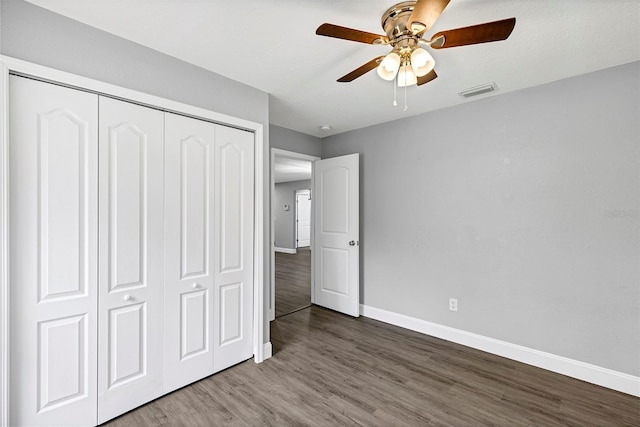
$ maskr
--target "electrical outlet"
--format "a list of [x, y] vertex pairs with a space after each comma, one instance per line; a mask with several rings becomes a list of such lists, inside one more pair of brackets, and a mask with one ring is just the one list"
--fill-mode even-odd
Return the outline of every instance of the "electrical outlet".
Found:
[[449, 310], [458, 312], [458, 300], [454, 298], [450, 298], [449, 301]]

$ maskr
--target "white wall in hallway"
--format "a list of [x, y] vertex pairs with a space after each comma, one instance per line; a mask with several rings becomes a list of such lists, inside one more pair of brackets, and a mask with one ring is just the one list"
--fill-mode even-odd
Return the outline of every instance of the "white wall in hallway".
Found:
[[[305, 180], [301, 181], [295, 181], [284, 183], [275, 184], [275, 246], [279, 248], [295, 249], [295, 190], [311, 189], [311, 180]], [[285, 205], [289, 206], [288, 210], [283, 209]]]

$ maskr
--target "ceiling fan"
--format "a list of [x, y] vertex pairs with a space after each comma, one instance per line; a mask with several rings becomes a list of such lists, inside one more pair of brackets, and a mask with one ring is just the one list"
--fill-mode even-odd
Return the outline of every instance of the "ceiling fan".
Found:
[[386, 36], [326, 23], [320, 25], [316, 31], [317, 35], [326, 36], [369, 44], [389, 45], [393, 48], [389, 54], [377, 57], [340, 78], [337, 82], [350, 82], [375, 68], [382, 79], [390, 81], [396, 79], [399, 87], [406, 87], [415, 84], [419, 86], [437, 78], [434, 58], [421, 45], [435, 49], [439, 49], [504, 40], [509, 37], [515, 25], [516, 17], [470, 26], [438, 32], [428, 40], [422, 37], [431, 28], [451, 0], [419, 0], [401, 2], [389, 8], [382, 16], [381, 23]]

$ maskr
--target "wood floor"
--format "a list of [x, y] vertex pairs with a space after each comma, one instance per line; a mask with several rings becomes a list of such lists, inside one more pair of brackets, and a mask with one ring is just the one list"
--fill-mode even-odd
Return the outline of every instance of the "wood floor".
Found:
[[275, 320], [271, 325], [271, 339], [274, 349], [274, 356], [259, 365], [250, 360], [168, 395], [112, 421], [108, 426], [263, 426], [311, 425], [316, 426], [349, 425], [378, 426], [474, 426], [487, 425], [512, 426], [640, 426], [640, 399], [439, 339], [430, 337], [362, 317], [357, 319], [313, 306]]
[[275, 316], [278, 317], [291, 313], [302, 308], [310, 306], [311, 302], [311, 251], [307, 248], [299, 248], [296, 254], [289, 254], [276, 252], [275, 263]]

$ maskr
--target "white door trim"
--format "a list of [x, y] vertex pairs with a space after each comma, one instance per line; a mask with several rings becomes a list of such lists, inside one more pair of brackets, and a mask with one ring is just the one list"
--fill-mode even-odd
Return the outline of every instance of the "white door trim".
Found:
[[271, 348], [263, 343], [265, 322], [264, 309], [264, 192], [264, 132], [262, 124], [234, 117], [144, 93], [6, 56], [0, 54], [0, 293], [0, 425], [9, 425], [9, 308], [8, 253], [8, 171], [8, 78], [10, 72], [89, 91], [155, 108], [246, 130], [254, 133], [255, 149], [254, 215], [254, 276], [253, 341], [254, 361], [260, 364], [266, 357], [265, 348]]
[[[320, 157], [313, 156], [286, 150], [274, 148], [271, 148], [270, 159], [270, 199], [271, 203], [270, 210], [270, 223], [271, 227], [270, 244], [270, 285], [269, 308], [269, 320], [272, 321], [275, 319], [275, 238], [275, 179], [274, 174], [275, 158], [278, 157], [301, 160], [307, 160], [313, 162], [320, 160]], [[311, 264], [311, 301], [313, 304], [313, 291], [314, 287], [313, 270], [313, 258]], [[313, 167], [312, 165], [311, 182], [311, 190], [313, 195]], [[311, 232], [311, 240], [313, 243], [313, 226]], [[310, 217], [313, 225], [313, 210]]]
[[3, 61], [0, 65], [0, 119], [0, 425], [9, 426], [9, 314], [8, 264], [8, 244], [9, 240], [8, 231], [8, 175], [9, 171], [8, 164], [8, 93], [9, 69]]

